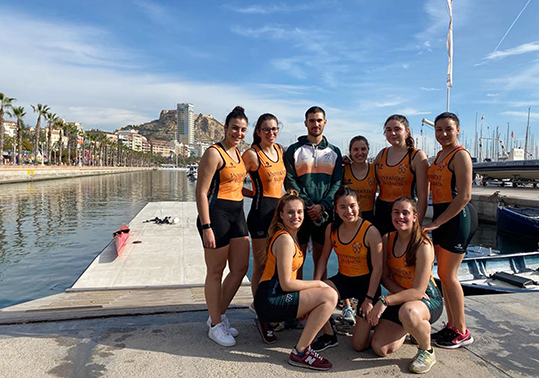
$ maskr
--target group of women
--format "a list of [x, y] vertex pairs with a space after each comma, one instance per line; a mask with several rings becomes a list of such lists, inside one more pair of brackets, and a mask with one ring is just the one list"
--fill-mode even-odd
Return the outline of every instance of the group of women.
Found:
[[[475, 211], [469, 202], [471, 197], [472, 165], [470, 155], [458, 142], [460, 127], [457, 115], [442, 112], [435, 120], [435, 135], [442, 148], [429, 168], [426, 155], [415, 147], [407, 119], [399, 115], [390, 116], [384, 125], [384, 132], [390, 147], [381, 150], [372, 164], [368, 163], [369, 145], [365, 137], [357, 136], [350, 141], [349, 161], [344, 170], [343, 185], [334, 196], [334, 220], [327, 228], [324, 248], [312, 280], [297, 279], [297, 272], [303, 264], [304, 254], [297, 244], [297, 233], [303, 222], [305, 205], [297, 192], [289, 191], [282, 195], [285, 175], [282, 147], [275, 142], [280, 128], [277, 118], [270, 114], [261, 115], [255, 126], [253, 146], [241, 156], [236, 147], [245, 137], [248, 121], [242, 107], [236, 107], [226, 118], [224, 139], [207, 150], [200, 163], [196, 194], [199, 217], [197, 225], [203, 241], [207, 271], [205, 293], [208, 310], [209, 337], [222, 346], [234, 346], [239, 332], [232, 327], [225, 313], [247, 270], [249, 253], [248, 232], [252, 239], [253, 261], [252, 287], [258, 327], [265, 343], [276, 342], [271, 324], [306, 317], [304, 329], [289, 359], [289, 364], [325, 371], [333, 365], [318, 352], [339, 345], [331, 317], [339, 299], [356, 298], [358, 305], [352, 342], [356, 351], [371, 347], [377, 355], [385, 356], [399, 349], [409, 333], [420, 348], [409, 367], [412, 372], [423, 373], [428, 372], [436, 361], [432, 342], [441, 347], [456, 348], [473, 342], [464, 318], [464, 296], [457, 277], [457, 272], [477, 223]], [[328, 257], [333, 249], [338, 257], [339, 273], [324, 281]], [[429, 182], [432, 189], [433, 222], [422, 225], [427, 207]], [[431, 334], [431, 326], [442, 314], [444, 302], [448, 321], [441, 331]], [[435, 255], [444, 294], [443, 299], [431, 275]], [[252, 206], [246, 221], [243, 211], [243, 195], [253, 197]], [[251, 175], [253, 190], [246, 190], [242, 184], [247, 173]], [[228, 261], [230, 272], [223, 281], [221, 276]], [[432, 240], [426, 232], [432, 232]]]

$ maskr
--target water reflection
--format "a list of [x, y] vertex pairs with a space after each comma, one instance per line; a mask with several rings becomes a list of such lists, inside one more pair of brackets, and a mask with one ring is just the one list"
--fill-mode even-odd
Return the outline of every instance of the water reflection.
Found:
[[0, 307], [3, 307], [59, 292], [72, 285], [85, 268], [111, 239], [111, 234], [120, 224], [129, 222], [149, 201], [195, 201], [195, 183], [188, 180], [184, 171], [147, 171], [112, 175], [4, 185], [0, 185]]

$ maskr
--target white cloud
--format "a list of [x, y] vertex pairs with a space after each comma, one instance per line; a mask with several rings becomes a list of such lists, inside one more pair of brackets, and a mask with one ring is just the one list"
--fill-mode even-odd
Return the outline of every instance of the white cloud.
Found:
[[499, 51], [494, 52], [487, 55], [483, 60], [497, 60], [512, 56], [524, 54], [531, 52], [539, 51], [539, 41], [534, 41], [536, 42], [526, 43], [518, 46], [507, 50]]
[[335, 3], [335, 1], [329, 1], [315, 1], [307, 3], [298, 3], [291, 5], [284, 3], [266, 4], [255, 4], [242, 7], [227, 4], [223, 7], [239, 13], [248, 14], [252, 14], [265, 15], [275, 13], [287, 13], [318, 9], [323, 8]]
[[428, 111], [421, 111], [414, 108], [403, 108], [405, 109], [401, 109], [396, 112], [397, 114], [401, 114], [407, 116], [412, 116], [425, 115], [432, 114], [432, 112]]
[[431, 88], [424, 87], [420, 87], [421, 90], [426, 91], [440, 91], [440, 89], [439, 88], [435, 88], [429, 87]]
[[499, 94], [496, 93], [496, 94], [489, 93], [485, 96], [490, 97], [497, 97]]
[[135, 0], [134, 4], [141, 9], [146, 16], [155, 24], [164, 24], [168, 23], [172, 20], [170, 11], [163, 6], [155, 2], [147, 0]]

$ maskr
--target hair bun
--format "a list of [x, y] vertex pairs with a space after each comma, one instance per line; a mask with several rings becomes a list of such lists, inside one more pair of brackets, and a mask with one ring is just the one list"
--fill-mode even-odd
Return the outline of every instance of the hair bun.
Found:
[[245, 113], [245, 112], [244, 108], [240, 106], [236, 106], [233, 110], [233, 112], [238, 112]]

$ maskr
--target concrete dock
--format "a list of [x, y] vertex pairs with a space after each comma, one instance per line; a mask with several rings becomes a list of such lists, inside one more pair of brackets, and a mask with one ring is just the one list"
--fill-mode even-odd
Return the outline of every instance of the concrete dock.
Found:
[[[207, 315], [203, 290], [205, 271], [202, 248], [195, 224], [196, 211], [193, 203], [160, 202], [148, 204], [130, 223], [132, 233], [122, 257], [115, 256], [110, 243], [67, 292], [0, 310], [0, 377], [168, 377], [175, 376], [198, 377], [258, 377], [277, 376], [302, 377], [308, 374], [351, 377], [359, 374], [396, 377], [409, 376], [408, 365], [416, 350], [415, 346], [406, 343], [401, 350], [387, 358], [378, 358], [370, 351], [359, 353], [352, 350], [350, 338], [341, 335], [339, 347], [322, 352], [335, 365], [330, 372], [318, 373], [290, 366], [286, 363], [290, 350], [299, 338], [300, 330], [287, 330], [277, 333], [279, 341], [269, 346], [263, 343], [253, 323], [254, 315], [247, 308], [252, 300], [248, 280], [244, 281], [228, 312], [230, 320], [240, 333], [235, 347], [229, 348], [218, 346], [207, 337]], [[476, 340], [474, 344], [458, 350], [436, 349], [438, 362], [429, 375], [435, 377], [539, 377], [539, 293], [470, 297], [466, 299], [467, 322]], [[171, 226], [143, 222], [156, 217], [178, 217], [180, 222]], [[443, 319], [433, 326], [439, 330]]]

